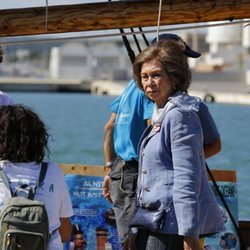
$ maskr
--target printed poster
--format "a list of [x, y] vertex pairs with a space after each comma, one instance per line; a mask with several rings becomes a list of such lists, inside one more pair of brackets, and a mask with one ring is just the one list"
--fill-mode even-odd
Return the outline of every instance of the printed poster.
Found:
[[[74, 224], [71, 242], [65, 243], [64, 250], [84, 249], [89, 250], [107, 250], [111, 249], [116, 250], [122, 250], [121, 246], [119, 242], [118, 235], [115, 223], [115, 219], [111, 204], [107, 200], [103, 198], [102, 193], [103, 177], [96, 176], [74, 175], [66, 175], [65, 178], [69, 188], [71, 196], [74, 212], [72, 223]], [[217, 192], [213, 183], [210, 182], [212, 188], [215, 194], [221, 210], [224, 219], [226, 230], [217, 234], [207, 237], [203, 240], [204, 250], [215, 250], [219, 249], [230, 250], [240, 250], [240, 245], [238, 235], [230, 217], [222, 202], [220, 197]], [[226, 202], [235, 221], [238, 225], [238, 211], [237, 188], [235, 182], [231, 182], [217, 181], [217, 184]]]
[[[219, 233], [209, 237], [205, 238], [204, 243], [204, 250], [215, 250], [219, 249], [230, 250], [240, 250], [240, 244], [237, 232], [227, 211], [221, 200], [221, 199], [213, 183], [211, 181], [210, 183], [219, 204], [223, 217], [226, 229], [225, 231]], [[224, 198], [235, 221], [238, 226], [238, 208], [237, 191], [236, 182], [227, 182], [217, 181], [217, 184], [221, 193], [222, 193]]]
[[112, 204], [107, 201], [102, 195], [103, 177], [96, 176], [74, 175], [66, 175], [65, 178], [68, 185], [72, 201], [74, 212], [72, 223], [73, 223], [73, 229], [71, 241], [64, 245], [64, 250], [73, 250], [75, 249], [80, 250], [84, 249], [89, 250], [107, 250], [111, 249], [116, 250], [120, 250], [121, 246], [118, 239], [118, 235], [116, 227], [114, 213], [112, 208]]

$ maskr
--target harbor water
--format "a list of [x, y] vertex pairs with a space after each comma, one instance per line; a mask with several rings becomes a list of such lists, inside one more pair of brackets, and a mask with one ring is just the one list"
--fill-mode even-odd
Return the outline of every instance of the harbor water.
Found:
[[[72, 93], [22, 93], [14, 92], [9, 94], [11, 94], [16, 103], [24, 104], [32, 108], [39, 113], [44, 122], [46, 123], [51, 136], [50, 141], [50, 159], [59, 163], [74, 163], [96, 165], [103, 165], [103, 149], [104, 125], [110, 114], [109, 107], [110, 102], [115, 98], [111, 96], [97, 96], [88, 94]], [[237, 175], [238, 198], [239, 210], [239, 218], [250, 220], [250, 152], [249, 154], [250, 134], [249, 128], [250, 120], [250, 105], [241, 105], [209, 103], [208, 106], [215, 120], [221, 135], [222, 143], [222, 152], [206, 161], [211, 169], [237, 170]]]

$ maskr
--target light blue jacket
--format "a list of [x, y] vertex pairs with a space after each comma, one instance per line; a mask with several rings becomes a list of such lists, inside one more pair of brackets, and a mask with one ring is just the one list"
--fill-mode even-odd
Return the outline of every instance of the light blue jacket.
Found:
[[166, 114], [159, 128], [155, 125], [150, 132], [150, 127], [146, 129], [141, 139], [139, 146], [139, 171], [137, 201], [140, 205], [153, 209], [169, 208], [170, 209], [166, 214], [162, 232], [198, 238], [199, 235], [217, 232], [224, 230], [224, 224], [218, 204], [209, 184], [206, 172], [203, 148], [203, 135], [200, 120], [197, 114], [200, 102], [198, 98], [192, 97], [186, 94], [179, 92], [168, 100], [174, 105]]

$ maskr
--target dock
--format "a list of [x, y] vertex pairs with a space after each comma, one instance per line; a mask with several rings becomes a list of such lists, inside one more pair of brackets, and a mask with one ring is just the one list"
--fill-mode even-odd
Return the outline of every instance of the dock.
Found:
[[64, 78], [59, 79], [49, 78], [42, 78], [20, 77], [1, 77], [0, 80], [0, 90], [7, 92], [13, 92], [11, 91], [20, 92], [90, 92], [91, 85], [91, 81], [87, 80], [75, 79], [68, 79]]
[[[189, 94], [201, 98], [201, 100], [205, 102], [228, 103], [244, 105], [250, 105], [250, 87], [244, 83], [223, 82], [219, 82], [213, 81], [214, 82], [204, 81], [193, 81], [189, 90]], [[91, 86], [91, 93], [99, 95], [111, 95], [115, 96], [120, 95], [123, 91], [128, 81], [120, 83], [113, 81], [94, 81]]]
[[[95, 80], [69, 79], [37, 78], [22, 77], [0, 77], [0, 90], [7, 92], [77, 92], [90, 93], [96, 95], [105, 95], [118, 96], [123, 92], [128, 82], [129, 81]], [[205, 102], [228, 103], [244, 105], [250, 105], [250, 86], [244, 82], [227, 81], [205, 81], [194, 79], [189, 90], [189, 94], [199, 97]]]
[[244, 105], [250, 105], [250, 86], [245, 83], [246, 82], [218, 81], [198, 81], [196, 80], [192, 82], [189, 92], [192, 95], [200, 97], [203, 101], [208, 102], [224, 103], [228, 103]]

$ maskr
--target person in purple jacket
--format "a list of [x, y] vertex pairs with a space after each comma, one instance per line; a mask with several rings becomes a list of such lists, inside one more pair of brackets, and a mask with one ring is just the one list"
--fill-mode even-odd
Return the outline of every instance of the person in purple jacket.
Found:
[[13, 99], [12, 98], [12, 97], [5, 93], [1, 91], [0, 92], [0, 106], [4, 106], [13, 105], [14, 103]]
[[[14, 104], [12, 97], [5, 93], [0, 90], [0, 106], [5, 106]], [[2, 63], [3, 57], [3, 51], [1, 45], [0, 47], [0, 63]]]
[[[191, 73], [187, 60], [187, 54], [197, 54], [180, 40], [163, 40], [150, 46], [137, 56], [133, 65], [134, 78], [142, 91], [155, 103], [151, 121], [152, 125], [145, 130], [139, 143], [138, 149], [139, 165], [137, 195], [136, 199], [137, 209], [132, 221], [136, 222], [138, 226], [136, 241], [137, 250], [149, 249], [154, 250], [197, 250], [201, 248], [199, 238], [205, 235], [216, 233], [225, 229], [219, 206], [209, 184], [206, 171], [204, 150], [203, 146], [204, 140], [201, 121], [198, 113], [201, 102], [199, 98], [190, 96], [187, 92], [191, 81]], [[150, 222], [149, 215], [155, 214], [153, 218]]]

